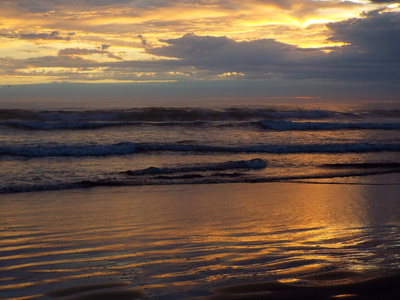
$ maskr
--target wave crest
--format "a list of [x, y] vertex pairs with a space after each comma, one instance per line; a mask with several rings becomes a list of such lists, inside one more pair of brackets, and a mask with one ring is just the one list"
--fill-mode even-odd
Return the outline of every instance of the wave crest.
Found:
[[265, 168], [268, 164], [263, 160], [258, 158], [250, 160], [230, 161], [221, 163], [207, 164], [198, 164], [179, 167], [171, 168], [162, 168], [152, 167], [141, 170], [134, 171], [130, 170], [123, 172], [124, 173], [131, 176], [146, 175], [166, 174], [183, 173], [192, 172], [215, 171], [223, 171], [237, 169], [261, 169]]

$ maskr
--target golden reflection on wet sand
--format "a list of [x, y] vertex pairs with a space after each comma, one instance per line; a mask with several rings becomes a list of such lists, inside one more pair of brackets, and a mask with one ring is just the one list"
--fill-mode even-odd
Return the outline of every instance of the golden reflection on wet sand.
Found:
[[[263, 184], [239, 184], [99, 188], [80, 190], [0, 195], [0, 294], [7, 299], [51, 298], [51, 291], [80, 286], [118, 282], [127, 287], [105, 292], [131, 299], [145, 295], [155, 299], [186, 298], [210, 294], [210, 288], [242, 282], [280, 280], [315, 275], [328, 271], [389, 272], [399, 268], [399, 245], [400, 206], [398, 199], [400, 188], [396, 186], [370, 186], [287, 183], [267, 183]], [[84, 289], [73, 297], [89, 297], [92, 292]], [[142, 289], [138, 295], [136, 288]]]

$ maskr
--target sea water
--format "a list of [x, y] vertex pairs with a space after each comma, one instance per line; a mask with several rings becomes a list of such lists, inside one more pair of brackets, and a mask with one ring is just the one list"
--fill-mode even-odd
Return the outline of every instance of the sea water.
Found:
[[381, 105], [366, 103], [334, 105], [330, 104], [298, 104], [292, 103], [239, 106], [155, 107], [113, 106], [57, 107], [39, 108], [32, 104], [30, 108], [1, 108], [0, 113], [0, 193], [68, 189], [101, 186], [163, 185], [241, 182], [298, 181], [334, 183], [400, 184], [397, 174], [400, 170], [400, 108], [398, 103]]
[[121, 284], [130, 288], [138, 288], [151, 299], [182, 299], [213, 294], [212, 288], [241, 283], [296, 279], [329, 271], [340, 271], [361, 273], [396, 274], [399, 268], [400, 204], [400, 106], [396, 103], [354, 103], [350, 104], [302, 103], [244, 105], [137, 106], [132, 105], [47, 105], [3, 106], [0, 114], [0, 299], [59, 299], [57, 295], [70, 296], [74, 299], [94, 299], [93, 290], [110, 292], [109, 298], [117, 298]]

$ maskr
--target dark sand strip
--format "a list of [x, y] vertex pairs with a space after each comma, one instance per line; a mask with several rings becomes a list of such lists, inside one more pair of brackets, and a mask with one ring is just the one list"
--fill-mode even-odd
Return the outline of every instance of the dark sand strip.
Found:
[[[330, 273], [315, 275], [313, 280], [322, 280], [327, 277], [328, 281], [324, 286], [321, 281], [317, 286], [309, 282], [301, 285], [290, 284], [274, 281], [259, 283], [243, 284], [214, 289], [215, 295], [198, 298], [196, 299], [211, 300], [234, 300], [238, 299], [245, 300], [269, 299], [280, 300], [321, 299], [319, 300], [332, 299], [382, 300], [398, 299], [400, 292], [400, 274], [386, 276], [366, 279], [362, 279], [355, 273], [350, 272], [347, 274], [341, 271], [339, 275], [334, 272], [328, 272]], [[334, 284], [331, 280], [338, 280], [346, 278], [346, 274], [352, 277], [355, 276], [353, 282]]]
[[93, 290], [102, 289], [113, 288], [118, 287], [125, 286], [129, 285], [129, 283], [121, 282], [114, 282], [112, 283], [106, 283], [98, 284], [84, 285], [76, 286], [52, 291], [46, 294], [47, 295], [51, 297], [63, 297], [72, 295], [78, 293], [85, 292]]
[[78, 296], [67, 298], [65, 299], [68, 300], [122, 300], [129, 300], [134, 299], [145, 298], [146, 294], [139, 288], [129, 288], [131, 289], [115, 290], [109, 291], [95, 292]]

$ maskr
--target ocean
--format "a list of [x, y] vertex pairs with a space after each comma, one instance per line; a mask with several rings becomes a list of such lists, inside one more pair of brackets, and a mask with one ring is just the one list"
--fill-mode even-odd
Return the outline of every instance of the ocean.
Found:
[[44, 299], [52, 300], [129, 299], [301, 299], [395, 299], [399, 293], [400, 243], [400, 103], [292, 103], [277, 103], [242, 105], [184, 105], [168, 106], [120, 104], [37, 104], [17, 105], [0, 108], [0, 298], [9, 300]]
[[307, 182], [367, 184], [399, 184], [400, 159], [400, 108], [398, 103], [381, 106], [362, 103], [350, 105], [296, 104], [243, 107], [138, 107], [47, 109], [0, 109], [0, 193], [69, 189], [99, 186], [127, 186], [193, 184], [240, 182], [301, 181]]

